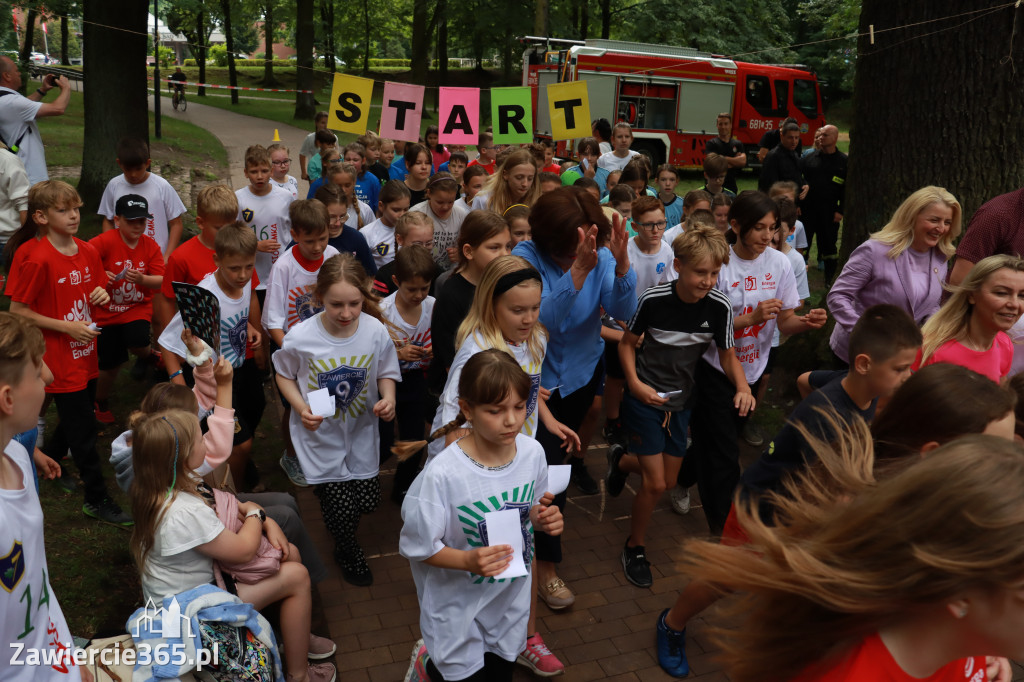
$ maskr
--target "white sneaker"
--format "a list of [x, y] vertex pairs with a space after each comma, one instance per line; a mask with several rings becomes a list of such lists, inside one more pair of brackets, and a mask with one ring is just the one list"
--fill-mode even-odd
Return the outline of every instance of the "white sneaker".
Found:
[[672, 509], [677, 513], [681, 515], [689, 514], [691, 502], [689, 490], [677, 485], [669, 493]]

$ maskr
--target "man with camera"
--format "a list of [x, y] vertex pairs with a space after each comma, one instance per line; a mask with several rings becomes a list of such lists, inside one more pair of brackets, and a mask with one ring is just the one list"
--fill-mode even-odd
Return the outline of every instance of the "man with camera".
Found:
[[[16, 63], [8, 57], [0, 55], [0, 139], [10, 150], [15, 152], [24, 164], [31, 184], [48, 179], [43, 144], [35, 120], [41, 117], [63, 115], [70, 99], [69, 80], [64, 76], [46, 75], [42, 85], [27, 97], [21, 95], [18, 90], [22, 85], [22, 77]], [[41, 100], [53, 88], [58, 88], [61, 92], [53, 102], [47, 103]]]

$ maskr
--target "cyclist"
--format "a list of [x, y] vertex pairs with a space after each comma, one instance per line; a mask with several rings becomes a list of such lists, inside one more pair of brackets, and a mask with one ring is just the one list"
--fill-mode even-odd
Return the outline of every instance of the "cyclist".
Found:
[[185, 83], [188, 79], [179, 66], [177, 66], [175, 72], [170, 75], [169, 80], [178, 82], [173, 84], [173, 103], [175, 107], [177, 107], [179, 98], [183, 96], [185, 92]]

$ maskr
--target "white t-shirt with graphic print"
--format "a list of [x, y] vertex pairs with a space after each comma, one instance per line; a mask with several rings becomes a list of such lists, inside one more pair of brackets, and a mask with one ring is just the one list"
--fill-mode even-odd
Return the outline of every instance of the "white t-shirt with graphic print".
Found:
[[[215, 349], [217, 356], [222, 355], [237, 369], [244, 363], [247, 352], [247, 330], [251, 300], [250, 283], [243, 287], [242, 295], [236, 299], [229, 297], [220, 287], [216, 280], [216, 272], [207, 275], [196, 285], [211, 292], [218, 298], [220, 306], [220, 349]], [[160, 335], [159, 342], [161, 346], [182, 358], [186, 356], [187, 348], [180, 338], [183, 326], [180, 310]]]
[[636, 243], [636, 238], [628, 240], [627, 248], [629, 260], [637, 275], [636, 293], [638, 297], [651, 287], [677, 279], [678, 275], [673, 267], [674, 253], [671, 246], [661, 240], [659, 252], [652, 254], [644, 253]]

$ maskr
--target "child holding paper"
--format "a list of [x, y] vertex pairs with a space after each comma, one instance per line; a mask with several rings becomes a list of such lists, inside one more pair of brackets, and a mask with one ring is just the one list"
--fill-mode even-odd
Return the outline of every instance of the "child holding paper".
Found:
[[[516, 660], [526, 647], [532, 585], [531, 566], [534, 526], [554, 536], [562, 533], [562, 516], [547, 488], [547, 465], [542, 449], [534, 439], [520, 434], [533, 386], [530, 378], [504, 350], [488, 349], [474, 355], [466, 364], [459, 380], [460, 412], [448, 426], [453, 430], [467, 421], [472, 425], [471, 433], [447, 447], [418, 476], [404, 501], [400, 551], [410, 561], [420, 607], [420, 626], [424, 642], [414, 662], [414, 676], [435, 682], [462, 680], [511, 681]], [[470, 523], [463, 509], [486, 510], [495, 511], [514, 510], [518, 515], [523, 547], [520, 553], [505, 543], [488, 546], [488, 528], [481, 510]], [[515, 562], [520, 577], [495, 579]]]

